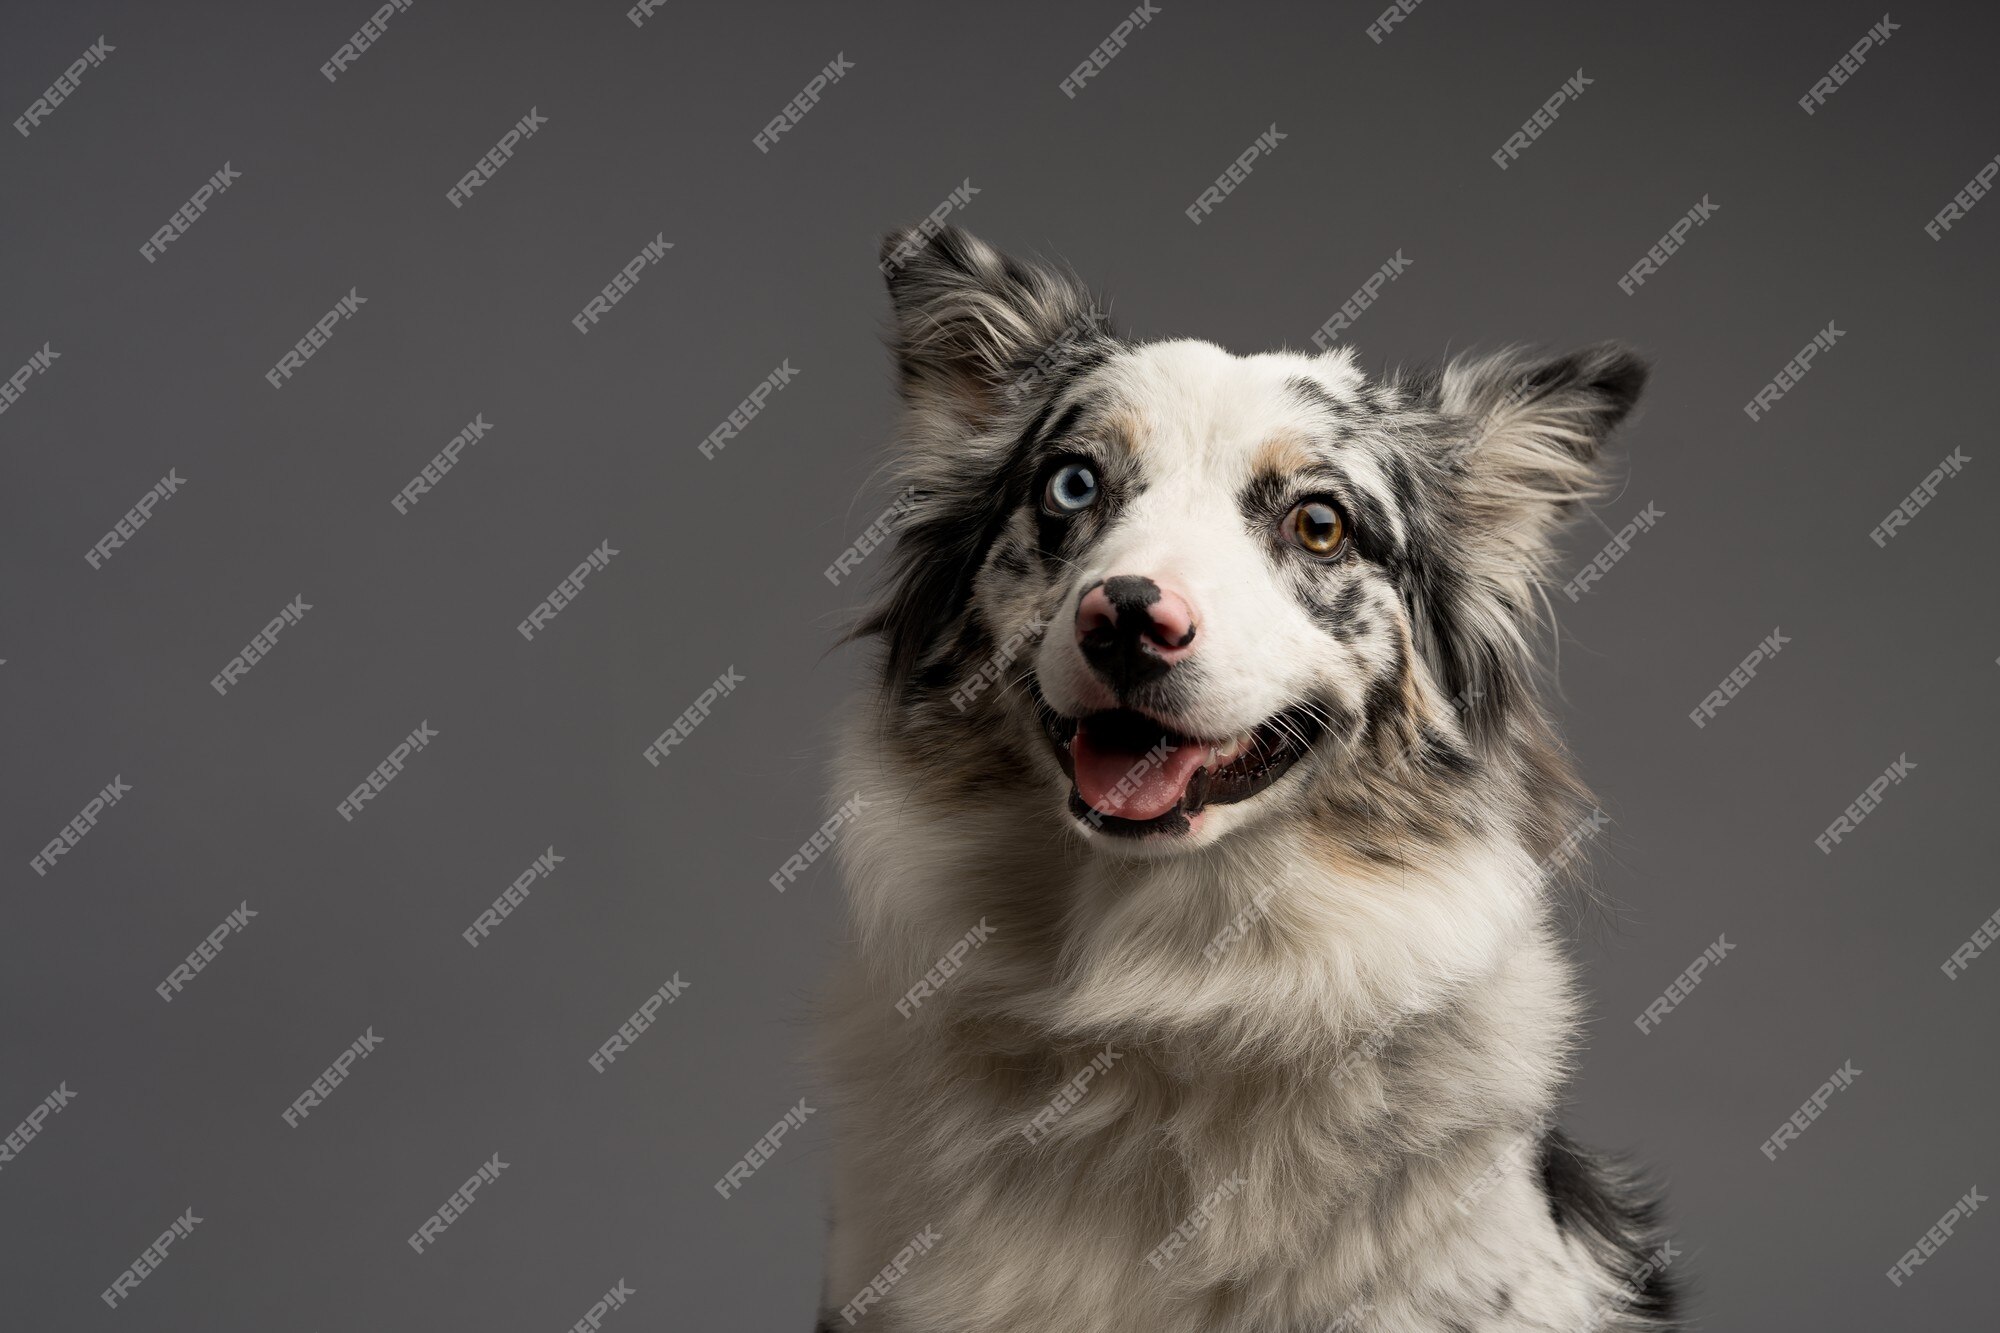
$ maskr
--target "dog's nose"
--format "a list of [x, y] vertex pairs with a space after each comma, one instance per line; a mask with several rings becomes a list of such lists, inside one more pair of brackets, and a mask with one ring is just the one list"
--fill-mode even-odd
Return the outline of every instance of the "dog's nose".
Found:
[[1145, 576], [1121, 575], [1106, 579], [1086, 589], [1079, 601], [1076, 619], [1077, 642], [1087, 662], [1121, 691], [1155, 678], [1191, 653], [1197, 629], [1194, 613], [1185, 597]]

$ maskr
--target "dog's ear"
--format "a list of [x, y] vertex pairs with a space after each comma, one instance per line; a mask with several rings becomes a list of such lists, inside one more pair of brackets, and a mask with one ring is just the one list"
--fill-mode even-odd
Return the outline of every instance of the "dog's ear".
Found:
[[1553, 550], [1554, 533], [1575, 505], [1598, 494], [1598, 462], [1607, 436], [1632, 410], [1647, 378], [1647, 365], [1632, 349], [1608, 342], [1554, 359], [1514, 352], [1453, 362], [1442, 371], [1438, 385], [1439, 408], [1457, 433], [1453, 448], [1460, 480], [1460, 524], [1488, 555], [1532, 578], [1540, 576]]
[[1516, 351], [1452, 362], [1439, 373], [1430, 392], [1445, 432], [1439, 446], [1450, 482], [1440, 517], [1450, 545], [1415, 580], [1418, 644], [1437, 668], [1446, 690], [1461, 700], [1468, 729], [1477, 736], [1495, 734], [1505, 723], [1511, 701], [1529, 692], [1533, 635], [1559, 527], [1573, 508], [1599, 494], [1599, 459], [1608, 435], [1630, 412], [1646, 380], [1646, 363], [1620, 344], [1602, 344], [1559, 358], [1540, 357]]
[[1107, 320], [1082, 284], [1069, 274], [1011, 259], [957, 227], [920, 226], [889, 234], [882, 243], [880, 268], [887, 280], [895, 320], [890, 339], [905, 400], [914, 408], [938, 411], [961, 425], [982, 425], [1028, 399], [1038, 381], [1054, 382], [1077, 359], [1100, 355], [1111, 337]]
[[1064, 273], [1016, 261], [956, 228], [925, 225], [887, 236], [880, 252], [895, 319], [889, 338], [907, 411], [896, 461], [897, 477], [913, 498], [881, 597], [850, 637], [881, 635], [887, 646], [883, 683], [893, 689], [910, 684], [932, 648], [959, 633], [979, 565], [1017, 501], [1008, 488], [1026, 484], [1012, 472], [1027, 439], [1065, 386], [1110, 355], [1117, 345], [1106, 318], [1080, 282]]

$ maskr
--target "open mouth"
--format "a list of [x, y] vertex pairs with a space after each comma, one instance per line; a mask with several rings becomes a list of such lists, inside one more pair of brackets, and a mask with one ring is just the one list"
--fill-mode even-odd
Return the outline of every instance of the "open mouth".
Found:
[[1034, 691], [1043, 726], [1064, 771], [1071, 778], [1070, 813], [1107, 833], [1122, 836], [1186, 833], [1206, 807], [1242, 801], [1265, 790], [1309, 750], [1321, 731], [1316, 714], [1304, 705], [1285, 710], [1242, 734], [1218, 742], [1184, 735], [1135, 710], [1106, 710], [1077, 719], [1060, 716], [1043, 701]]

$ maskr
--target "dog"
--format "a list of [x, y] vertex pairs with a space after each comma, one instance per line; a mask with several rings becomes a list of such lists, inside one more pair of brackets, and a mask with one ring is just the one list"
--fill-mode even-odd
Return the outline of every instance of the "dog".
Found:
[[836, 837], [854, 945], [831, 987], [821, 1053], [835, 1122], [829, 1254], [819, 1327], [907, 1333], [1481, 1333], [1682, 1328], [1659, 1201], [1629, 1168], [1579, 1147], [1553, 1121], [1581, 1020], [1553, 909], [1597, 815], [1536, 697], [1547, 578], [1562, 522], [1595, 492], [1601, 448], [1642, 391], [1646, 364], [1618, 344], [1548, 358], [1516, 351], [1370, 380], [1348, 350], [1236, 356], [1204, 341], [1127, 341], [1070, 273], [1012, 259], [957, 229], [922, 228], [884, 241], [903, 421], [894, 464], [908, 507], [879, 596], [853, 634], [880, 643], [880, 683], [843, 722], [834, 793], [852, 814]]

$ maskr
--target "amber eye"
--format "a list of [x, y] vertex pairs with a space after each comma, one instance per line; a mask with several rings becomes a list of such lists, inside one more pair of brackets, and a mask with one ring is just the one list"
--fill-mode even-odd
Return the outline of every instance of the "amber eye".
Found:
[[1307, 501], [1296, 506], [1289, 514], [1285, 526], [1288, 538], [1309, 553], [1319, 557], [1328, 557], [1339, 551], [1345, 538], [1345, 527], [1340, 515], [1332, 506], [1320, 501]]

